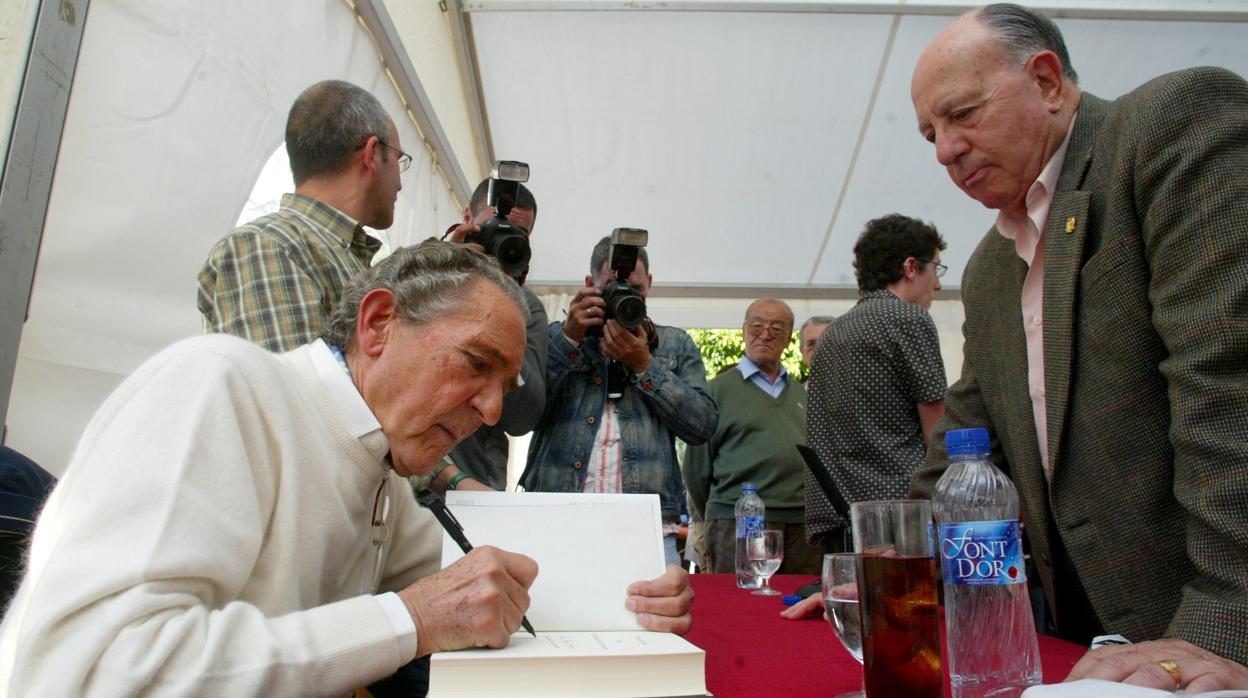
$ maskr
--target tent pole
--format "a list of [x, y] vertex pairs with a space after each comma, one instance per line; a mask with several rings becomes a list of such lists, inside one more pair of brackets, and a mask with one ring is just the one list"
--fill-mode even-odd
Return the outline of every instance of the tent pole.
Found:
[[471, 37], [471, 30], [460, 0], [442, 0], [442, 7], [447, 14], [454, 44], [459, 71], [479, 144], [478, 155], [481, 159], [481, 172], [489, 172], [495, 159], [491, 134], [484, 102], [474, 43]]
[[450, 141], [443, 130], [430, 100], [405, 49], [382, 0], [354, 0], [354, 7], [361, 21], [374, 38], [384, 64], [401, 96], [432, 152], [436, 162], [454, 194], [466, 205], [472, 190], [451, 145]]
[[0, 442], [7, 431], [4, 425], [9, 403], [23, 324], [27, 318], [34, 277], [67, 108], [87, 15], [89, 0], [43, 0], [40, 5], [22, 79], [7, 155], [0, 177]]

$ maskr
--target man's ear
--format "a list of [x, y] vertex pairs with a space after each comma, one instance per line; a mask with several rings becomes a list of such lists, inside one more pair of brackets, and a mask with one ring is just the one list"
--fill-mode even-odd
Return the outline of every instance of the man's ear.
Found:
[[1049, 112], [1056, 113], [1060, 111], [1069, 95], [1065, 81], [1060, 58], [1052, 51], [1042, 51], [1031, 56], [1025, 67], [1031, 80], [1035, 83], [1040, 90], [1043, 99]]
[[471, 210], [471, 205], [466, 205], [464, 208], [462, 218], [462, 223], [469, 224], [473, 222], [473, 216]]
[[903, 263], [903, 279], [913, 279], [918, 274], [918, 260], [914, 257], [907, 257]]
[[394, 309], [394, 300], [393, 293], [386, 289], [373, 289], [361, 299], [356, 328], [356, 344], [361, 354], [375, 359], [380, 355], [388, 337], [393, 322], [398, 321]]
[[590, 288], [595, 287], [596, 285], [592, 276], [587, 274], [585, 277], [585, 287]]
[[359, 165], [360, 169], [374, 176], [378, 175], [380, 157], [378, 159], [378, 152], [381, 148], [380, 139], [374, 135], [368, 137], [364, 144], [360, 149], [360, 156]]

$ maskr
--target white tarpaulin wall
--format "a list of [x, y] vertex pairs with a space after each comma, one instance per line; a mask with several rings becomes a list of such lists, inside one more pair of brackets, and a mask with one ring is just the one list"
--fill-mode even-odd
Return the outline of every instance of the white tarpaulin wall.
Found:
[[120, 378], [161, 347], [202, 330], [196, 304], [196, 276], [211, 246], [232, 228], [266, 160], [283, 141], [286, 115], [293, 100], [306, 86], [328, 77], [349, 80], [373, 92], [396, 121], [403, 147], [416, 159], [404, 177], [394, 225], [387, 234], [392, 244], [417, 242], [459, 215], [459, 208], [420, 140], [381, 64], [375, 43], [343, 0], [266, 0], [262, 2], [95, 1], [91, 4], [66, 121], [28, 320], [25, 326], [8, 417], [9, 444], [59, 474], [89, 416]]

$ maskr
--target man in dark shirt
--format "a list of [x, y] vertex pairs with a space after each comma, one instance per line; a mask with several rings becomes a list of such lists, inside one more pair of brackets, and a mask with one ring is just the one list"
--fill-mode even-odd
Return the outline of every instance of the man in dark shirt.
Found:
[[[945, 242], [931, 225], [894, 213], [869, 222], [854, 247], [855, 267], [861, 297], [855, 307], [831, 323], [819, 341], [810, 378], [806, 436], [848, 501], [904, 498], [908, 493], [911, 470], [923, 459], [932, 427], [942, 414], [946, 382], [936, 327], [927, 311], [945, 268], [939, 261]], [[808, 470], [805, 474], [806, 534], [813, 541], [821, 541], [826, 553], [844, 549], [846, 520], [834, 511]]]

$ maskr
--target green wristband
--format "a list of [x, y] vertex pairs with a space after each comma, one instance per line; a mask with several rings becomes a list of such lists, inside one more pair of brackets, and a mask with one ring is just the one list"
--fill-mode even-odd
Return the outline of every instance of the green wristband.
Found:
[[447, 490], [455, 490], [458, 484], [471, 476], [467, 473], [462, 471], [452, 477], [447, 484]]

